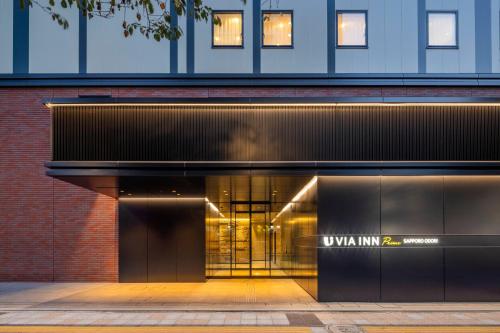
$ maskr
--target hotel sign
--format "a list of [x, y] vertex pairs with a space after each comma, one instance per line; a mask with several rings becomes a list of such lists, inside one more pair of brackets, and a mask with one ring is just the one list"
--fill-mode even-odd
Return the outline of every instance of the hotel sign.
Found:
[[429, 247], [439, 245], [439, 237], [429, 236], [399, 236], [388, 235], [374, 236], [352, 235], [336, 235], [334, 236], [323, 236], [322, 245], [326, 247], [343, 247], [341, 248], [356, 247], [358, 248], [363, 247]]
[[333, 235], [324, 235], [318, 236], [318, 246], [322, 248], [451, 248], [474, 247], [500, 247], [500, 235], [352, 235], [337, 234]]

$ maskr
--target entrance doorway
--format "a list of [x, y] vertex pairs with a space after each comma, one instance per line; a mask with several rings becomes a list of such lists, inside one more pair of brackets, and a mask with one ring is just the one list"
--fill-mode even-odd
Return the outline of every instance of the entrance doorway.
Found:
[[277, 264], [278, 249], [277, 242], [278, 237], [275, 228], [272, 222], [271, 201], [231, 201], [230, 206], [230, 216], [227, 228], [230, 237], [223, 240], [230, 243], [224, 245], [230, 249], [229, 268], [229, 276], [240, 277], [253, 277], [286, 276]]
[[292, 240], [296, 231], [289, 226], [283, 230], [283, 218], [277, 219], [279, 215], [292, 199], [311, 178], [307, 177], [231, 176], [215, 176], [206, 178], [206, 189], [210, 207], [207, 211], [206, 224], [206, 277], [285, 277], [289, 276], [293, 244]]

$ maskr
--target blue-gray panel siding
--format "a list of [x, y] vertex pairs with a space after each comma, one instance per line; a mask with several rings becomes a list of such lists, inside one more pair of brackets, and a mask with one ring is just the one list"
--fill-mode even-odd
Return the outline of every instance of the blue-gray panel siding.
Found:
[[426, 0], [418, 0], [418, 73], [426, 73], [426, 49], [427, 39], [426, 6]]
[[261, 71], [261, 12], [261, 1], [254, 1], [253, 6], [253, 36], [252, 41], [253, 39], [253, 73], [260, 73]]
[[492, 37], [491, 14], [492, 5], [490, 0], [475, 0], [475, 13], [476, 55], [476, 72], [481, 73], [492, 73]]
[[187, 0], [187, 23], [186, 27], [187, 49], [186, 54], [187, 60], [187, 73], [194, 73], [195, 69], [194, 62], [195, 42], [195, 38], [194, 33], [195, 33], [194, 4], [194, 0]]
[[[178, 40], [174, 40], [170, 42], [170, 72], [173, 73], [178, 73]], [[178, 27], [178, 17], [177, 13], [175, 9], [175, 4], [174, 0], [171, 0], [170, 3], [171, 23], [172, 27]]]
[[12, 0], [14, 3], [14, 27], [13, 34], [15, 37], [13, 40], [13, 73], [29, 73], [29, 12], [28, 8], [21, 9], [19, 0]]
[[328, 50], [327, 48], [328, 56], [328, 73], [335, 73], [335, 56], [336, 26], [335, 2], [335, 0], [327, 0], [327, 36]]
[[87, 72], [87, 16], [83, 16], [81, 12], [79, 15], [79, 73], [83, 73], [82, 74]]

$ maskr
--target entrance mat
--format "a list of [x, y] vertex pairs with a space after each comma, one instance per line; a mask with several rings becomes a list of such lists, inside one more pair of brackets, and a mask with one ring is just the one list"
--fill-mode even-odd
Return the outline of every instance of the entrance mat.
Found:
[[164, 333], [254, 333], [313, 333], [309, 328], [299, 327], [278, 327], [267, 326], [263, 327], [257, 326], [226, 327], [220, 326], [170, 326], [166, 327], [156, 326], [70, 326], [0, 326], [0, 333], [89, 333]]
[[295, 326], [316, 327], [323, 327], [324, 325], [316, 316], [315, 314], [309, 313], [286, 313], [287, 318], [291, 326]]
[[500, 333], [500, 326], [362, 326], [363, 331], [366, 333]]

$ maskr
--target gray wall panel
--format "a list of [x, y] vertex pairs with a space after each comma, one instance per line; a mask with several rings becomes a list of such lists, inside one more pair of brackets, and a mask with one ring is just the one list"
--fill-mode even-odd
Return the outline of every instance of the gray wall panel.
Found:
[[454, 10], [458, 11], [458, 49], [427, 49], [427, 72], [432, 73], [475, 73], [475, 11], [474, 0], [442, 0], [438, 1], [432, 0], [427, 0], [427, 10]]
[[[8, 0], [10, 1], [0, 1], [0, 73], [6, 73], [11, 74], [13, 70], [13, 7], [14, 1]], [[17, 0], [15, 3], [18, 4]]]
[[338, 0], [336, 4], [336, 10], [368, 10], [368, 49], [336, 49], [336, 71], [340, 73], [413, 73], [418, 72], [418, 31], [417, 0], [400, 1], [396, 0], [360, 0], [356, 1]]
[[[68, 9], [64, 9], [59, 5], [55, 8], [68, 20], [69, 24], [68, 29], [64, 29], [51, 19], [49, 15], [36, 6], [30, 7], [29, 28], [29, 69], [30, 73], [79, 73], [79, 13], [76, 8]], [[102, 36], [99, 38], [106, 38], [109, 36]]]
[[246, 4], [241, 1], [221, 0], [211, 0], [203, 2], [215, 10], [243, 10], [243, 24], [244, 22], [243, 32], [244, 48], [212, 48], [212, 20], [204, 21], [199, 21], [195, 23], [195, 73], [249, 73], [253, 72], [253, 60], [252, 56], [253, 52], [252, 33], [253, 28], [252, 15], [252, 1], [247, 1]]
[[491, 39], [492, 63], [492, 73], [500, 73], [500, 0], [491, 0], [491, 14], [490, 12], [491, 18], [491, 35], [492, 41]]
[[[294, 22], [293, 31], [294, 49], [278, 49], [274, 48], [261, 50], [261, 73], [327, 73], [327, 1], [323, 0], [280, 0], [277, 5], [273, 2], [272, 10], [293, 10]], [[262, 10], [269, 9], [269, 2], [262, 5]]]
[[111, 18], [107, 19], [94, 18], [87, 23], [87, 38], [88, 42], [87, 49], [87, 69], [88, 73], [169, 73], [170, 69], [170, 42], [163, 40], [157, 43], [153, 38], [147, 39], [143, 37], [138, 30], [131, 36], [126, 39], [123, 35], [123, 30], [122, 26], [123, 18], [123, 12]]

